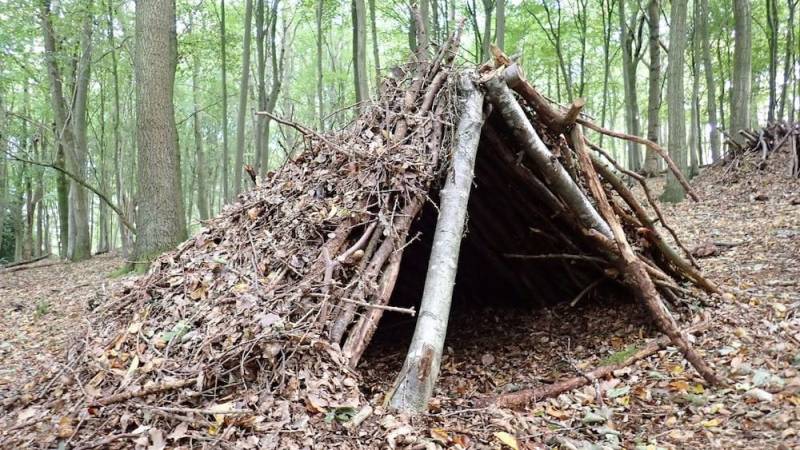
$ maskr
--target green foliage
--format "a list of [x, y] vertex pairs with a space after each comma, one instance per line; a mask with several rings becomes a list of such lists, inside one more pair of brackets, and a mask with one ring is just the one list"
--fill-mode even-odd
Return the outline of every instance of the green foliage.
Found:
[[45, 298], [41, 298], [37, 301], [34, 313], [34, 317], [38, 319], [46, 315], [50, 312], [50, 304]]
[[600, 361], [600, 366], [610, 366], [620, 364], [635, 354], [639, 349], [634, 345], [630, 345], [625, 348], [608, 356]]

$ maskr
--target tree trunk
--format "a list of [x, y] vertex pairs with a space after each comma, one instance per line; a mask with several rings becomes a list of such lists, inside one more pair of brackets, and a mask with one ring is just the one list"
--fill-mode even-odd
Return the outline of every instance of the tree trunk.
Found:
[[[193, 52], [192, 61], [193, 66], [192, 71], [192, 84], [193, 118], [193, 123], [196, 163], [195, 173], [197, 174], [197, 209], [200, 220], [205, 221], [210, 217], [209, 212], [208, 194], [207, 189], [208, 170], [203, 145], [203, 139], [201, 115], [199, 99], [199, 81], [200, 63], [197, 52]], [[190, 29], [192, 26], [192, 16], [190, 16]]]
[[[686, 16], [687, 0], [671, 0], [670, 23], [667, 86], [668, 126], [669, 131], [668, 144], [669, 156], [685, 175], [687, 165], [686, 156], [686, 132], [683, 75], [685, 60], [684, 55], [686, 47], [687, 33], [687, 20]], [[668, 171], [667, 176], [667, 184], [661, 199], [668, 202], [678, 202], [684, 199], [685, 191], [673, 174]]]
[[324, 0], [317, 0], [316, 7], [316, 58], [317, 82], [316, 86], [317, 92], [318, 114], [319, 131], [323, 133], [325, 129], [324, 122], [324, 108], [323, 85], [323, 54], [322, 49], [323, 39], [322, 24]]
[[[607, 124], [606, 120], [608, 107], [610, 69], [611, 51], [610, 47], [612, 31], [612, 17], [614, 0], [600, 0], [601, 16], [603, 28], [603, 35], [604, 39], [603, 48], [603, 57], [604, 65], [601, 116], [600, 125], [606, 128]], [[599, 143], [602, 148], [604, 136], [601, 134], [599, 138]]]
[[743, 139], [737, 131], [750, 127], [750, 105], [752, 70], [752, 46], [751, 9], [750, 0], [733, 0], [734, 8], [735, 43], [734, 48], [732, 83], [730, 95], [731, 99], [730, 114], [730, 135], [737, 144], [743, 145]]
[[[257, 104], [257, 110], [262, 111], [266, 109], [267, 100], [265, 75], [266, 71], [266, 58], [264, 46], [265, 42], [264, 0], [256, 0], [255, 13], [256, 43], [256, 78]], [[266, 116], [256, 115], [254, 118], [255, 122], [254, 141], [255, 153], [254, 164], [256, 172], [261, 172], [261, 163], [263, 156], [265, 143], [264, 138]]]
[[720, 159], [721, 149], [719, 126], [717, 116], [716, 87], [710, 52], [709, 33], [708, 20], [711, 18], [708, 6], [708, 0], [700, 0], [701, 16], [702, 20], [698, 20], [697, 26], [699, 37], [702, 41], [701, 43], [703, 63], [703, 68], [705, 73], [707, 100], [708, 126], [709, 128], [709, 142], [711, 153], [712, 162], [715, 163]]
[[505, 0], [496, 0], [496, 5], [495, 36], [496, 46], [501, 50], [505, 51], [504, 39], [505, 37]]
[[[648, 112], [647, 139], [657, 143], [660, 125], [661, 87], [661, 77], [660, 34], [660, 9], [659, 0], [650, 0], [648, 4], [647, 15], [649, 34], [649, 59]], [[642, 171], [644, 175], [649, 177], [656, 176], [659, 171], [658, 163], [659, 159], [657, 154], [649, 147], [646, 151], [646, 156]]]
[[768, 114], [768, 122], [774, 122], [777, 103], [777, 82], [778, 50], [779, 20], [777, 0], [766, 0], [767, 26], [768, 49], [769, 53], [768, 76], [769, 95]]
[[[270, 48], [272, 75], [271, 87], [265, 109], [271, 114], [274, 113], [281, 90], [284, 77], [285, 53], [287, 46], [285, 42], [281, 45], [280, 52], [278, 52], [277, 43], [278, 5], [278, 0], [273, 0], [269, 21], [270, 37]], [[270, 151], [269, 146], [270, 142], [271, 118], [264, 116], [258, 117], [266, 117], [263, 141], [263, 145], [262, 160], [260, 165], [265, 171], [269, 170], [270, 158]]]
[[239, 108], [237, 114], [237, 143], [235, 159], [233, 192], [236, 196], [242, 191], [242, 173], [244, 160], [245, 140], [245, 132], [247, 113], [247, 99], [250, 69], [251, 26], [253, 5], [251, 0], [245, 0], [244, 35], [242, 58], [242, 67], [240, 83], [239, 100]]
[[484, 12], [483, 37], [480, 62], [482, 63], [486, 61], [491, 57], [490, 48], [492, 41], [491, 26], [492, 20], [492, 16], [495, 0], [482, 0]]
[[366, 63], [366, 13], [364, 0], [352, 0], [353, 52], [354, 83], [355, 87], [355, 97], [356, 101], [359, 105], [359, 111], [364, 111], [366, 107], [366, 103], [369, 98]]
[[[625, 95], [625, 109], [626, 129], [629, 134], [639, 136], [640, 130], [638, 104], [636, 86], [636, 68], [637, 62], [633, 54], [633, 44], [634, 32], [633, 27], [628, 24], [628, 19], [625, 13], [625, 0], [619, 0], [619, 10], [620, 34], [622, 42], [623, 71], [623, 80]], [[635, 171], [639, 171], [641, 167], [641, 153], [640, 148], [636, 143], [627, 142], [628, 154], [628, 165], [631, 170]]]
[[467, 207], [473, 176], [474, 166], [483, 123], [483, 93], [465, 76], [461, 83], [467, 97], [459, 122], [452, 166], [444, 188], [440, 191], [441, 197], [439, 218], [437, 222], [419, 314], [414, 335], [403, 367], [388, 400], [391, 406], [402, 411], [421, 412], [426, 410], [438, 375], [447, 327], [462, 237], [466, 221]]
[[787, 100], [792, 103], [795, 99], [788, 97], [791, 84], [792, 70], [795, 61], [794, 46], [794, 31], [795, 13], [797, 0], [787, 0], [789, 14], [788, 19], [788, 24], [786, 28], [786, 37], [784, 61], [783, 76], [783, 80], [779, 105], [778, 119], [783, 120], [786, 118], [785, 113]]
[[137, 230], [134, 257], [137, 264], [144, 264], [161, 252], [172, 247], [186, 238], [183, 200], [181, 190], [180, 157], [178, 146], [173, 101], [174, 77], [177, 62], [175, 8], [175, 0], [139, 0], [136, 4], [135, 24], [136, 30], [134, 67], [136, 84], [138, 171], [138, 211], [136, 217]]
[[[113, 122], [114, 156], [114, 168], [116, 199], [117, 204], [126, 212], [125, 207], [128, 202], [125, 196], [125, 189], [122, 176], [122, 163], [120, 125], [120, 114], [121, 110], [120, 99], [120, 90], [118, 64], [114, 34], [112, 1], [108, 0], [107, 7], [107, 36], [112, 64], [113, 95], [114, 99]], [[127, 258], [131, 249], [131, 239], [130, 232], [126, 227], [123, 220], [118, 220], [118, 227], [122, 256]], [[59, 176], [64, 177], [64, 174], [59, 173]], [[132, 218], [131, 214], [126, 217]]]
[[[378, 40], [378, 35], [376, 21], [376, 15], [375, 0], [369, 0], [368, 4], [370, 17], [372, 46], [373, 50], [373, 57], [376, 75], [376, 82], [375, 86], [377, 90], [380, 87], [381, 79], [381, 70]], [[438, 9], [434, 10], [438, 12]]]
[[227, 43], [226, 28], [225, 0], [220, 0], [220, 6], [221, 10], [220, 19], [220, 40], [222, 99], [222, 135], [223, 139], [222, 164], [222, 192], [223, 203], [230, 201], [229, 174], [228, 121], [228, 105], [227, 82], [227, 66], [226, 47]]
[[[88, 153], [87, 132], [87, 106], [92, 53], [92, 41], [93, 19], [91, 12], [92, 5], [91, 1], [87, 6], [87, 11], [83, 21], [83, 27], [81, 37], [81, 55], [77, 68], [77, 74], [72, 112], [72, 125], [74, 130], [75, 142], [73, 152], [67, 152], [67, 169], [82, 180], [86, 180], [86, 170]], [[81, 261], [91, 257], [91, 239], [89, 221], [90, 208], [87, 190], [75, 181], [71, 179], [69, 196], [70, 202], [70, 229], [68, 251], [68, 258], [72, 261]]]
[[8, 141], [6, 128], [7, 124], [6, 113], [4, 101], [4, 92], [0, 89], [0, 249], [2, 249], [6, 211], [8, 204], [8, 184], [7, 161], [6, 153], [8, 150]]
[[689, 134], [690, 138], [689, 155], [689, 164], [687, 176], [690, 179], [699, 174], [699, 167], [702, 157], [702, 135], [700, 131], [700, 96], [699, 92], [700, 78], [699, 53], [700, 55], [700, 42], [697, 27], [700, 20], [700, 13], [699, 2], [695, 0], [693, 6], [691, 62], [692, 82], [691, 113], [690, 123], [691, 129]]

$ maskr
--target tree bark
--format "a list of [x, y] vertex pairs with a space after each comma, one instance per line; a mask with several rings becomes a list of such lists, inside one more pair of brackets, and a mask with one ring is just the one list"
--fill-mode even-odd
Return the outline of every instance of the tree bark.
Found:
[[227, 82], [227, 61], [226, 48], [227, 44], [226, 25], [225, 0], [220, 0], [220, 42], [222, 98], [222, 135], [223, 139], [222, 160], [222, 192], [223, 203], [230, 201], [229, 172], [228, 122], [228, 105]]
[[492, 41], [491, 26], [492, 20], [492, 16], [495, 0], [482, 0], [484, 12], [483, 36], [481, 54], [481, 63], [486, 61], [491, 57], [490, 48]]
[[[264, 18], [264, 0], [256, 0], [255, 13], [256, 43], [256, 73], [257, 111], [261, 111], [266, 110], [267, 100], [265, 75], [266, 71], [265, 38], [266, 34]], [[255, 122], [254, 141], [255, 153], [254, 164], [256, 172], [261, 172], [261, 165], [265, 146], [264, 137], [267, 117], [262, 115], [255, 115]]]
[[[649, 34], [649, 66], [648, 95], [647, 138], [651, 141], [657, 143], [660, 125], [661, 83], [660, 28], [660, 9], [659, 0], [650, 0], [648, 4], [647, 15]], [[658, 155], [651, 149], [647, 147], [645, 161], [642, 170], [643, 174], [650, 177], [657, 175], [659, 171], [658, 162]]]
[[253, 5], [251, 0], [245, 0], [244, 35], [242, 58], [242, 68], [240, 81], [239, 102], [239, 108], [237, 114], [237, 143], [235, 159], [233, 192], [236, 196], [242, 191], [242, 172], [244, 160], [245, 136], [245, 131], [247, 112], [247, 99], [250, 69], [251, 22]]
[[735, 35], [732, 82], [730, 97], [731, 101], [730, 110], [730, 134], [733, 141], [741, 146], [744, 142], [738, 131], [750, 126], [750, 105], [752, 70], [752, 24], [750, 0], [733, 0], [734, 30]]
[[[196, 166], [195, 171], [197, 175], [197, 209], [200, 220], [206, 220], [210, 217], [209, 213], [208, 192], [207, 188], [208, 170], [203, 145], [203, 139], [201, 115], [202, 113], [199, 104], [199, 87], [200, 63], [196, 50], [192, 57], [192, 87], [193, 117], [193, 131], [195, 148]], [[190, 16], [190, 29], [193, 25], [193, 16]]]
[[438, 375], [447, 327], [462, 237], [466, 221], [467, 207], [473, 176], [474, 166], [483, 123], [483, 94], [465, 74], [461, 82], [466, 98], [457, 129], [453, 162], [445, 185], [441, 192], [440, 213], [435, 232], [419, 314], [414, 335], [403, 367], [388, 400], [393, 408], [414, 413], [425, 412]]
[[[668, 151], [670, 156], [682, 173], [686, 174], [687, 163], [686, 152], [686, 132], [683, 75], [685, 60], [684, 55], [686, 46], [687, 34], [686, 16], [687, 0], [672, 0], [670, 15], [670, 30], [669, 39], [670, 45], [668, 59], [667, 89], [668, 121], [669, 136], [668, 141]], [[685, 191], [674, 174], [668, 173], [666, 187], [661, 199], [668, 202], [680, 202], [685, 196]]]
[[691, 37], [692, 41], [691, 58], [692, 84], [691, 111], [690, 126], [689, 166], [687, 176], [690, 179], [699, 174], [699, 166], [702, 165], [702, 137], [700, 119], [700, 95], [699, 91], [700, 81], [700, 73], [699, 56], [701, 51], [700, 46], [700, 38], [698, 32], [698, 23], [701, 21], [699, 1], [694, 0], [693, 7], [692, 32]]
[[504, 43], [505, 37], [505, 0], [496, 0], [495, 40], [496, 41], [495, 45], [501, 50], [505, 51], [505, 47]]
[[714, 73], [710, 53], [709, 33], [708, 20], [710, 20], [710, 14], [708, 4], [708, 0], [700, 0], [701, 16], [705, 20], [700, 20], [697, 25], [699, 36], [702, 41], [702, 50], [703, 66], [705, 74], [707, 101], [707, 107], [709, 134], [709, 142], [711, 153], [712, 162], [715, 163], [720, 160], [721, 150], [721, 142], [717, 115], [716, 88]]
[[366, 63], [366, 13], [364, 0], [352, 0], [353, 52], [354, 82], [355, 88], [355, 97], [356, 101], [359, 105], [359, 111], [364, 111], [366, 107], [366, 102], [369, 98]]
[[[72, 153], [67, 152], [67, 166], [71, 172], [82, 180], [86, 180], [86, 170], [88, 154], [87, 131], [87, 106], [92, 53], [92, 43], [93, 17], [91, 11], [92, 5], [89, 1], [83, 21], [80, 44], [81, 50], [81, 56], [77, 68], [73, 107], [72, 108], [72, 123], [75, 139]], [[81, 261], [91, 257], [91, 239], [89, 221], [90, 206], [87, 191], [78, 183], [73, 180], [70, 184], [69, 198], [70, 202], [70, 231], [68, 245], [68, 258], [72, 261]]]
[[[634, 29], [629, 23], [625, 11], [625, 0], [619, 0], [619, 11], [620, 33], [621, 38], [623, 66], [622, 70], [625, 95], [625, 112], [626, 128], [628, 133], [637, 136], [640, 134], [640, 129], [638, 103], [636, 87], [636, 71], [637, 61], [633, 54], [633, 49]], [[640, 147], [634, 142], [627, 142], [628, 166], [632, 171], [639, 171], [641, 167], [641, 155]]]
[[161, 252], [172, 247], [186, 238], [183, 197], [181, 191], [180, 156], [178, 147], [173, 100], [174, 79], [177, 60], [176, 24], [175, 20], [176, 8], [174, 0], [138, 0], [136, 4], [135, 24], [136, 28], [134, 69], [136, 84], [138, 171], [138, 211], [136, 216], [137, 232], [134, 250], [135, 264], [144, 264]]
[[787, 0], [788, 12], [788, 23], [786, 29], [786, 37], [784, 61], [783, 76], [783, 80], [779, 104], [778, 119], [783, 120], [786, 118], [785, 113], [787, 101], [794, 102], [793, 98], [789, 97], [789, 92], [791, 84], [792, 74], [792, 68], [795, 62], [794, 43], [794, 29], [795, 15], [797, 0]]
[[611, 238], [611, 231], [605, 221], [601, 218], [588, 199], [542, 141], [536, 132], [519, 104], [513, 96], [503, 80], [496, 76], [486, 82], [490, 101], [505, 120], [528, 157], [534, 162], [547, 184], [551, 186], [561, 197], [565, 204], [572, 209], [587, 228], [596, 230], [606, 237]]
[[[114, 34], [113, 15], [112, 1], [108, 0], [107, 5], [107, 37], [110, 50], [113, 90], [113, 107], [112, 120], [114, 147], [114, 169], [116, 200], [119, 206], [124, 209], [127, 202], [122, 178], [120, 122], [120, 92], [118, 64]], [[131, 239], [129, 231], [124, 224], [122, 220], [118, 220], [118, 227], [122, 256], [127, 259], [131, 248]], [[59, 176], [64, 176], [64, 174], [59, 174]]]
[[379, 49], [376, 19], [376, 15], [375, 0], [369, 0], [368, 4], [370, 17], [372, 45], [376, 76], [376, 88], [380, 87], [382, 70], [381, 70]]
[[323, 133], [325, 129], [324, 122], [324, 108], [323, 85], [323, 54], [322, 49], [323, 39], [322, 24], [324, 0], [317, 0], [316, 7], [316, 57], [317, 83], [316, 87], [317, 91], [318, 115], [319, 131]]
[[769, 55], [768, 72], [768, 85], [769, 93], [768, 116], [768, 122], [774, 122], [775, 118], [776, 108], [778, 102], [777, 95], [777, 79], [778, 57], [778, 37], [780, 27], [777, 0], [766, 0], [767, 26], [767, 38]]

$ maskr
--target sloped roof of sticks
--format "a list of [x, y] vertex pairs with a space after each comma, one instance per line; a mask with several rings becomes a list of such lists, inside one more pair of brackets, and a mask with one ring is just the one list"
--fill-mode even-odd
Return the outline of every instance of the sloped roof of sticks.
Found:
[[[476, 72], [453, 68], [460, 41], [457, 33], [437, 52], [428, 56], [423, 48], [405, 70], [406, 78], [384, 80], [379, 98], [345, 130], [322, 135], [297, 125], [304, 135], [306, 149], [274, 173], [267, 174], [188, 241], [156, 260], [146, 275], [95, 309], [90, 332], [71, 348], [63, 365], [56, 365], [34, 387], [3, 399], [3, 416], [16, 426], [0, 440], [3, 447], [30, 444], [30, 432], [48, 430], [38, 443], [69, 439], [74, 446], [106, 446], [136, 439], [145, 425], [173, 430], [188, 413], [214, 414], [218, 421], [198, 420], [187, 425], [183, 436], [217, 434], [234, 441], [254, 435], [291, 440], [324, 425], [322, 412], [345, 405], [358, 409], [367, 402], [359, 390], [356, 366], [387, 309], [415, 312], [390, 305], [405, 252], [414, 239], [409, 231], [430, 198], [439, 198], [442, 210], [433, 236], [432, 264], [447, 264], [428, 271], [424, 296], [444, 296], [449, 306], [453, 283], [438, 292], [440, 274], [456, 271], [464, 219], [468, 215], [461, 261], [464, 273], [481, 271], [502, 282], [505, 294], [543, 305], [581, 300], [590, 290], [628, 294], [646, 305], [659, 327], [710, 384], [719, 381], [687, 341], [662, 301], [692, 294], [692, 286], [711, 294], [720, 290], [702, 276], [688, 251], [672, 249], [664, 234], [672, 231], [652, 200], [647, 210], [620, 179], [622, 175], [641, 181], [641, 176], [626, 171], [584, 137], [578, 124], [619, 138], [637, 139], [665, 154], [655, 144], [598, 127], [580, 115], [582, 100], [564, 109], [547, 101], [524, 78], [519, 67], [499, 52]], [[410, 354], [393, 394], [392, 404], [402, 409], [419, 409], [416, 384], [434, 384], [439, 363], [434, 344], [416, 359]], [[523, 391], [496, 402], [519, 407], [542, 393]], [[32, 407], [51, 413], [36, 423], [16, 420]], [[281, 434], [303, 419], [308, 425], [303, 432]], [[492, 287], [476, 285], [466, 290], [479, 297]], [[470, 201], [450, 199], [471, 193], [473, 164], [476, 178]], [[455, 284], [471, 282], [462, 275]]]

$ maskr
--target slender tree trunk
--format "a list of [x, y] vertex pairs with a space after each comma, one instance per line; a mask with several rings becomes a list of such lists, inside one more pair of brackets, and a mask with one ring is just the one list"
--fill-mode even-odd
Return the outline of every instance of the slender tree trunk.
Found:
[[[668, 126], [669, 127], [668, 150], [670, 157], [683, 172], [687, 168], [686, 153], [686, 132], [683, 77], [685, 60], [684, 56], [687, 37], [687, 0], [672, 0], [670, 11], [670, 24], [667, 84]], [[685, 196], [685, 192], [675, 176], [668, 171], [666, 188], [661, 197], [662, 201], [673, 202], [681, 201]]]
[[[68, 116], [66, 104], [63, 93], [62, 75], [58, 65], [56, 39], [52, 25], [50, 0], [42, 0], [40, 17], [44, 40], [45, 58], [50, 88], [51, 102], [54, 120], [54, 134], [56, 138], [56, 144], [58, 151], [56, 162], [60, 167], [68, 167], [67, 162], [71, 155], [75, 154], [75, 139], [72, 125]], [[68, 246], [70, 233], [69, 226], [70, 218], [68, 192], [69, 181], [63, 174], [58, 177], [58, 197], [60, 225], [60, 249], [62, 257], [69, 257]]]
[[[607, 118], [609, 82], [610, 75], [611, 49], [612, 20], [611, 17], [613, 12], [614, 0], [600, 0], [601, 16], [602, 20], [604, 40], [603, 51], [603, 58], [604, 64], [601, 116], [601, 126], [607, 127], [606, 117]], [[600, 134], [599, 143], [602, 148], [603, 145], [604, 135]]]
[[[660, 124], [661, 88], [661, 61], [659, 40], [660, 36], [660, 9], [659, 0], [650, 0], [648, 4], [647, 15], [649, 34], [649, 57], [650, 61], [648, 87], [648, 113], [647, 138], [653, 142], [658, 142]], [[647, 147], [645, 160], [642, 172], [647, 176], [654, 176], [658, 174], [658, 155], [651, 149]]]
[[[370, 17], [372, 46], [373, 50], [373, 58], [375, 66], [376, 76], [376, 82], [375, 84], [376, 90], [380, 88], [382, 70], [381, 69], [379, 51], [378, 38], [376, 20], [376, 15], [375, 0], [369, 0], [368, 4]], [[433, 10], [438, 12], [438, 7]]]
[[[86, 170], [88, 153], [87, 132], [87, 110], [89, 83], [91, 67], [93, 18], [91, 12], [91, 1], [87, 6], [87, 11], [83, 21], [83, 27], [81, 37], [81, 55], [77, 68], [74, 98], [74, 104], [72, 110], [72, 123], [75, 139], [72, 153], [67, 152], [67, 169], [81, 179], [86, 180]], [[81, 261], [91, 257], [91, 238], [89, 221], [90, 207], [87, 190], [75, 181], [70, 180], [70, 230], [68, 250], [68, 258], [73, 261]]]
[[505, 0], [496, 0], [496, 18], [495, 33], [496, 39], [495, 39], [497, 47], [504, 51], [505, 49], [504, 41], [505, 37]]
[[[266, 58], [264, 46], [265, 42], [264, 0], [256, 0], [255, 24], [256, 28], [256, 77], [257, 99], [257, 110], [262, 111], [266, 109], [267, 100], [265, 75], [266, 73]], [[264, 138], [266, 116], [257, 115], [255, 118], [255, 160], [254, 164], [257, 172], [261, 172], [261, 164], [263, 156], [265, 143]]]
[[[209, 213], [207, 184], [208, 174], [208, 170], [203, 145], [203, 139], [199, 91], [200, 63], [197, 52], [193, 52], [192, 61], [192, 98], [194, 111], [193, 116], [193, 124], [196, 164], [195, 172], [197, 176], [197, 207], [200, 220], [206, 220], [210, 217]], [[192, 19], [190, 17], [190, 29]]]
[[175, 19], [176, 9], [174, 0], [139, 0], [136, 4], [135, 58], [134, 63], [136, 84], [138, 171], [138, 211], [136, 217], [137, 230], [134, 257], [137, 263], [145, 263], [161, 252], [174, 246], [186, 238], [183, 197], [181, 191], [180, 157], [174, 113], [173, 97], [174, 81], [177, 58], [176, 25]]
[[0, 89], [0, 249], [2, 245], [5, 227], [6, 210], [9, 204], [8, 199], [8, 176], [6, 150], [8, 152], [8, 144], [7, 119], [4, 98], [4, 92]]
[[701, 41], [703, 64], [705, 75], [707, 99], [707, 107], [709, 134], [709, 142], [711, 153], [712, 162], [716, 163], [720, 159], [721, 151], [721, 141], [718, 127], [716, 95], [716, 86], [710, 53], [709, 30], [707, 21], [711, 19], [708, 6], [708, 0], [699, 0], [703, 20], [699, 20], [697, 24], [699, 36]]
[[[99, 144], [99, 157], [96, 165], [99, 172], [99, 185], [98, 189], [105, 195], [109, 196], [109, 190], [107, 173], [106, 166], [107, 168], [106, 137], [106, 114], [105, 110], [106, 96], [106, 90], [102, 82], [99, 87], [100, 97], [100, 117], [103, 119], [100, 121]], [[109, 209], [107, 204], [101, 200], [98, 203], [98, 236], [97, 253], [107, 253], [110, 249], [110, 224]]]
[[735, 43], [734, 48], [730, 114], [730, 134], [736, 144], [743, 144], [743, 139], [737, 131], [750, 127], [750, 106], [752, 71], [752, 40], [751, 9], [750, 0], [733, 0], [734, 8]]
[[767, 32], [769, 56], [768, 70], [769, 74], [768, 80], [769, 90], [768, 121], [772, 123], [775, 119], [776, 106], [778, 101], [777, 96], [777, 79], [778, 57], [778, 37], [780, 29], [777, 0], [766, 0], [767, 24]]
[[322, 27], [324, 0], [317, 0], [316, 7], [316, 44], [317, 48], [316, 57], [317, 83], [316, 87], [317, 91], [318, 112], [319, 130], [321, 132], [325, 131], [324, 120], [324, 108], [323, 85], [323, 57], [322, 46], [324, 37]]
[[795, 62], [794, 43], [794, 31], [795, 13], [797, 0], [787, 0], [788, 10], [788, 23], [786, 29], [786, 37], [783, 74], [783, 80], [779, 105], [778, 120], [785, 120], [786, 102], [793, 102], [793, 98], [788, 97], [791, 88], [792, 70]]
[[237, 143], [235, 159], [233, 192], [237, 195], [242, 191], [242, 173], [244, 161], [245, 139], [245, 132], [247, 113], [247, 101], [250, 67], [251, 26], [253, 5], [251, 0], [245, 0], [244, 35], [242, 58], [242, 67], [240, 83], [239, 100], [239, 106], [237, 118]]
[[690, 179], [699, 174], [699, 165], [701, 164], [702, 152], [702, 135], [700, 131], [700, 96], [699, 92], [700, 80], [700, 68], [699, 64], [700, 44], [700, 40], [697, 27], [700, 20], [700, 14], [699, 1], [695, 0], [693, 3], [693, 15], [691, 41], [692, 39], [691, 60], [692, 86], [690, 132], [690, 143], [689, 168], [687, 176]]
[[353, 58], [355, 97], [356, 101], [359, 105], [359, 110], [362, 111], [366, 108], [366, 103], [369, 98], [366, 63], [366, 13], [364, 0], [352, 0], [353, 50]]
[[490, 50], [490, 45], [492, 42], [492, 35], [491, 31], [492, 15], [495, 4], [495, 0], [482, 0], [484, 12], [483, 37], [481, 53], [481, 62], [487, 61], [491, 56]]
[[[625, 93], [625, 112], [626, 126], [628, 133], [638, 136], [640, 132], [638, 104], [636, 86], [636, 68], [637, 62], [633, 54], [633, 44], [634, 32], [633, 27], [628, 24], [628, 19], [625, 12], [625, 0], [619, 0], [619, 9], [620, 35], [622, 40], [623, 74], [623, 81]], [[628, 142], [628, 165], [631, 170], [635, 171], [639, 171], [641, 167], [640, 145], [632, 142]]]
[[223, 141], [222, 164], [222, 197], [226, 203], [230, 200], [229, 169], [228, 122], [228, 104], [227, 81], [227, 65], [226, 48], [227, 44], [226, 27], [225, 0], [220, 0], [221, 13], [220, 16], [220, 42], [222, 97], [222, 131]]
[[[113, 122], [114, 160], [114, 170], [116, 198], [116, 202], [124, 211], [128, 201], [125, 195], [125, 188], [123, 184], [122, 171], [122, 163], [120, 125], [120, 115], [121, 111], [120, 98], [120, 89], [118, 64], [114, 34], [112, 1], [108, 0], [107, 7], [107, 36], [112, 64], [111, 68], [112, 72], [113, 90], [113, 109], [112, 118]], [[130, 232], [125, 226], [122, 220], [118, 220], [118, 227], [122, 256], [127, 259], [131, 249], [131, 239]], [[132, 219], [132, 215], [128, 215], [128, 218]]]
[[[271, 87], [265, 108], [270, 114], [274, 112], [281, 91], [284, 74], [285, 52], [288, 44], [284, 42], [281, 46], [279, 53], [277, 46], [278, 6], [278, 0], [273, 0], [269, 21], [270, 37], [269, 45], [271, 58], [272, 78]], [[270, 158], [270, 151], [269, 146], [270, 142], [271, 122], [270, 118], [266, 117], [263, 146], [264, 148], [262, 155], [261, 167], [265, 170], [269, 170]], [[284, 30], [284, 39], [287, 39], [286, 30]]]

